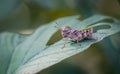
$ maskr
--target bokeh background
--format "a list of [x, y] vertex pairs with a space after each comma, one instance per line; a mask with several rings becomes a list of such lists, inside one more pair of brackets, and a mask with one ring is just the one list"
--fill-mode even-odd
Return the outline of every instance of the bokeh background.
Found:
[[[114, 17], [118, 19], [119, 21], [120, 17], [120, 3], [119, 5], [120, 0], [0, 0], [0, 32], [8, 31], [11, 32], [15, 32], [25, 34], [32, 34], [37, 28], [46, 23], [48, 23], [58, 18], [73, 15], [79, 15], [83, 18], [80, 18], [80, 20], [84, 20], [89, 17], [95, 14], [102, 14]], [[118, 33], [113, 36], [109, 37], [98, 43], [93, 45], [87, 50], [81, 53], [67, 59], [42, 71], [37, 74], [120, 74], [120, 45], [119, 47], [120, 41], [120, 33]], [[60, 36], [59, 35], [55, 35], [49, 42], [48, 44], [50, 44], [54, 43], [57, 39], [58, 38], [59, 40]]]

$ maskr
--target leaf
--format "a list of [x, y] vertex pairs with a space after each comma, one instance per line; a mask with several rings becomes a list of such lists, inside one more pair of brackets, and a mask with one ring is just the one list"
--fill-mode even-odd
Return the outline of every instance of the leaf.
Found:
[[9, 66], [10, 62], [11, 55], [12, 55], [14, 50], [16, 46], [23, 42], [27, 37], [29, 35], [23, 35], [14, 33], [4, 32], [0, 34], [0, 74], [6, 74], [8, 66]]
[[[61, 18], [47, 24], [46, 25], [39, 28], [31, 35], [28, 36], [30, 37], [24, 38], [21, 43], [15, 46], [14, 47], [11, 55], [12, 55], [11, 59], [8, 63], [10, 64], [6, 67], [8, 68], [7, 73], [8, 74], [33, 74], [38, 72], [44, 69], [61, 61], [69, 57], [84, 51], [85, 50], [90, 47], [90, 45], [100, 41], [104, 38], [116, 33], [120, 31], [118, 28], [120, 27], [119, 22], [115, 19], [107, 16], [99, 15], [95, 15], [91, 17], [82, 21], [78, 20], [79, 16], [73, 16]], [[112, 27], [109, 29], [101, 29], [94, 33], [93, 38], [93, 39], [88, 40], [80, 42], [80, 46], [75, 43], [72, 46], [69, 42], [67, 45], [64, 49], [61, 49], [62, 45], [63, 47], [64, 42], [65, 41], [61, 40], [57, 42], [52, 45], [48, 46], [46, 45], [49, 40], [52, 36], [58, 29], [54, 27], [56, 22], [60, 24], [60, 27], [65, 26], [69, 26], [75, 29], [82, 29], [86, 27], [91, 26], [92, 23], [93, 24], [92, 27], [99, 26], [108, 25]], [[113, 23], [105, 22], [101, 22], [100, 21], [104, 20], [107, 19], [111, 19], [115, 21]], [[9, 48], [5, 48], [6, 50]], [[97, 22], [100, 22], [98, 24]], [[5, 51], [4, 54], [6, 54]], [[13, 41], [8, 41], [11, 42]], [[6, 73], [1, 73], [4, 74]], [[13, 43], [15, 43], [14, 41]], [[1, 51], [0, 53], [1, 55]], [[2, 50], [2, 47], [1, 48]], [[2, 68], [1, 69], [2, 71]]]

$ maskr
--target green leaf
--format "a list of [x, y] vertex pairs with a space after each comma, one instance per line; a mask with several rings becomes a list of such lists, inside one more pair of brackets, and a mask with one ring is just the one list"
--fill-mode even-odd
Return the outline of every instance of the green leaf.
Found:
[[[32, 34], [22, 39], [17, 39], [22, 41], [15, 45], [17, 46], [10, 45], [8, 46], [13, 46], [13, 48], [10, 48], [6, 45], [6, 48], [3, 49], [8, 50], [15, 50], [10, 52], [12, 53], [10, 54], [5, 51], [4, 51], [0, 52], [0, 56], [2, 52], [4, 52], [4, 56], [6, 54], [12, 56], [12, 57], [7, 56], [7, 57], [8, 58], [3, 61], [5, 61], [7, 60], [7, 67], [5, 67], [9, 70], [4, 70], [8, 73], [7, 74], [26, 74], [28, 73], [32, 74], [36, 73], [44, 69], [61, 61], [69, 57], [84, 51], [85, 50], [90, 47], [90, 45], [100, 41], [104, 38], [116, 33], [120, 31], [119, 29], [120, 25], [119, 25], [120, 23], [115, 19], [107, 16], [99, 15], [95, 15], [91, 17], [82, 21], [78, 20], [79, 16], [73, 16], [61, 18], [47, 24], [46, 25], [39, 28]], [[98, 31], [93, 34], [93, 39], [81, 41], [79, 45], [75, 43], [71, 45], [71, 43], [67, 43], [67, 46], [63, 49], [60, 48], [63, 46], [64, 42], [65, 41], [61, 40], [51, 45], [46, 45], [49, 40], [55, 32], [59, 29], [55, 28], [56, 22], [60, 24], [58, 25], [61, 27], [65, 26], [69, 26], [74, 29], [83, 29], [87, 27], [96, 27], [107, 25], [111, 26], [111, 28], [107, 29], [102, 29], [96, 30]], [[15, 43], [18, 41], [11, 41], [10, 42], [11, 38], [6, 42], [2, 41], [0, 45], [5, 44], [8, 42]], [[112, 23], [103, 21], [101, 20], [112, 19], [114, 22], [113, 21]], [[5, 68], [0, 68], [0, 71], [3, 71], [1, 70]], [[4, 72], [1, 74], [5, 74], [7, 73]], [[8, 59], [9, 57], [9, 62], [7, 59]], [[4, 47], [1, 47], [1, 48], [2, 49]], [[2, 58], [1, 56], [0, 61]], [[3, 35], [0, 36], [2, 37]], [[13, 36], [12, 38], [14, 39]], [[1, 61], [0, 63], [1, 65]], [[92, 24], [94, 25], [91, 25]], [[1, 38], [0, 39], [2, 40]]]
[[11, 55], [13, 54], [15, 47], [21, 43], [26, 39], [28, 35], [23, 35], [14, 33], [4, 32], [0, 34], [0, 74], [6, 74], [8, 67], [10, 63]]

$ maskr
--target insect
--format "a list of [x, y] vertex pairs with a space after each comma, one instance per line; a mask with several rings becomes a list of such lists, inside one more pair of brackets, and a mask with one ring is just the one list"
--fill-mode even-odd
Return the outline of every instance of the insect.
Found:
[[[63, 38], [63, 39], [65, 42], [63, 47], [61, 48], [64, 48], [66, 44], [66, 42], [69, 38], [70, 39], [75, 42], [80, 43], [78, 42], [84, 39], [91, 39], [93, 34], [93, 28], [91, 28], [80, 30], [73, 29], [69, 27], [65, 26], [65, 27], [58, 28], [61, 30], [61, 34]], [[57, 23], [56, 22], [56, 24], [57, 24]]]

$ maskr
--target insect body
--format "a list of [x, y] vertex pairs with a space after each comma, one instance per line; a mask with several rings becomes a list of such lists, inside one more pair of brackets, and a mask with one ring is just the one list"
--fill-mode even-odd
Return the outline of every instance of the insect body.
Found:
[[82, 30], [76, 30], [69, 27], [63, 27], [59, 28], [61, 31], [62, 36], [65, 42], [64, 46], [63, 47], [64, 49], [67, 39], [71, 39], [73, 41], [77, 42], [77, 43], [82, 40], [86, 38], [87, 39], [91, 39], [92, 37], [93, 32], [93, 28], [90, 28]]
[[91, 28], [83, 30], [78, 30], [72, 29], [69, 27], [62, 27], [61, 29], [61, 33], [64, 39], [65, 38], [69, 38], [74, 41], [79, 41], [84, 39], [86, 38], [90, 39], [88, 38], [92, 38], [93, 30], [93, 28]]

